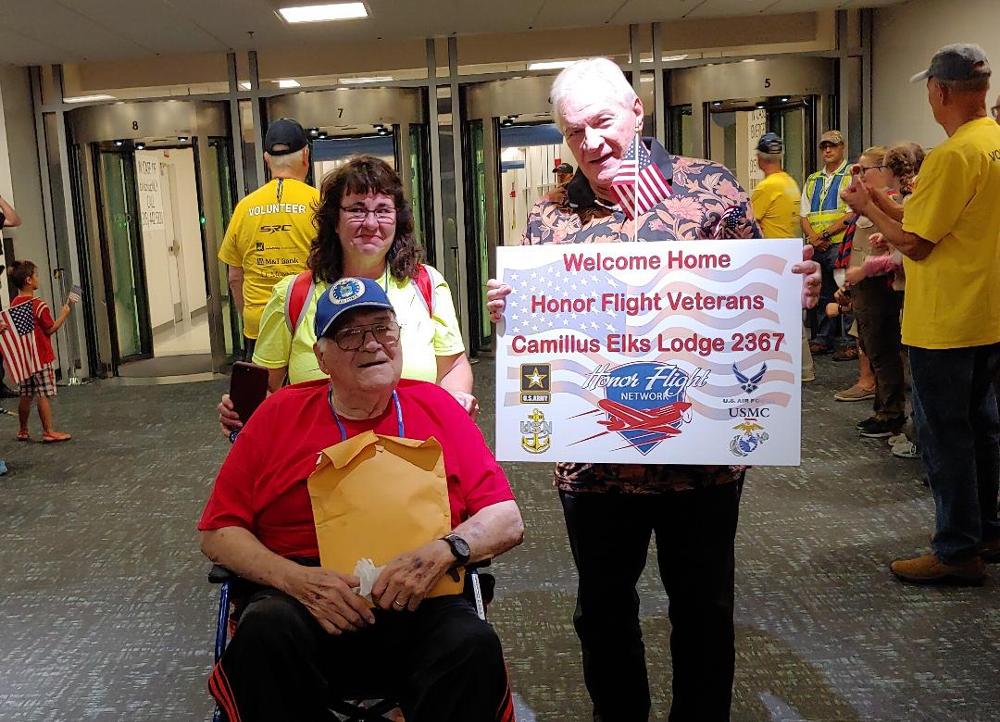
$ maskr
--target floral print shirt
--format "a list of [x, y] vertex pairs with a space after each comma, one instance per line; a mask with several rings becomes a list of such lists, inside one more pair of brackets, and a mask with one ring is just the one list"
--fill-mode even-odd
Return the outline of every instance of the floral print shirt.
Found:
[[[541, 198], [530, 212], [522, 244], [563, 243], [610, 243], [639, 241], [661, 241], [763, 237], [754, 219], [748, 196], [728, 169], [718, 163], [669, 155], [655, 139], [643, 138], [654, 161], [671, 184], [672, 194], [633, 222], [614, 204], [596, 197], [587, 180], [579, 170], [570, 182]], [[744, 466], [709, 466], [634, 464], [601, 464], [561, 462], [556, 465], [555, 484], [561, 490], [575, 492], [654, 493], [685, 490], [741, 481], [745, 472]]]

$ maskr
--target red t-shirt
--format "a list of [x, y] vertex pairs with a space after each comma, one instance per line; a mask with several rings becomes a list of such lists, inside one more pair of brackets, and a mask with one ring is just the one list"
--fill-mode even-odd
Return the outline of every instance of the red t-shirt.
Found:
[[[268, 548], [281, 556], [315, 558], [319, 555], [307, 479], [316, 466], [318, 453], [342, 440], [328, 402], [328, 381], [320, 380], [287, 387], [268, 397], [241, 431], [220, 470], [198, 526], [202, 531], [232, 526], [247, 528]], [[476, 425], [450, 394], [436, 385], [425, 382], [402, 380], [397, 388], [407, 438], [423, 440], [432, 436], [442, 445], [453, 528], [483, 508], [514, 498], [507, 480]], [[383, 435], [398, 436], [397, 415], [392, 402], [380, 417], [364, 421], [342, 419], [349, 438], [369, 429]]]
[[32, 304], [35, 320], [34, 335], [41, 363], [46, 364], [54, 362], [55, 356], [48, 332], [55, 323], [48, 305], [45, 301], [37, 297], [19, 294], [11, 302], [11, 307], [30, 300]]

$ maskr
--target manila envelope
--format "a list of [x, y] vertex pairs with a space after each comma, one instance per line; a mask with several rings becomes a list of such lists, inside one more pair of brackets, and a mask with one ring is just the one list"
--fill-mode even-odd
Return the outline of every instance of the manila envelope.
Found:
[[[351, 575], [359, 559], [370, 558], [376, 566], [384, 565], [403, 552], [412, 550], [451, 533], [451, 517], [443, 455], [440, 444], [432, 437], [424, 441], [380, 435], [367, 431], [322, 451], [317, 466], [307, 481], [316, 529], [322, 567]], [[463, 593], [465, 570], [459, 570], [459, 580], [455, 581], [450, 574], [443, 577], [429, 593], [429, 597]]]

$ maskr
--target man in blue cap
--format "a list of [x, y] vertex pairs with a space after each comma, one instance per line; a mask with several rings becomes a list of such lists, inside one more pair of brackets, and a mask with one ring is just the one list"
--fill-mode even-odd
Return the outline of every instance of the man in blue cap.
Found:
[[[521, 542], [524, 524], [507, 480], [471, 418], [446, 390], [429, 382], [400, 380], [402, 361], [398, 324], [386, 293], [374, 279], [344, 278], [333, 284], [317, 301], [315, 354], [328, 379], [288, 386], [271, 395], [248, 420], [222, 466], [199, 524], [204, 554], [255, 585], [243, 600], [236, 633], [210, 678], [209, 689], [230, 720], [273, 722], [325, 719], [329, 695], [376, 687], [396, 694], [407, 722], [492, 722], [513, 720], [513, 707], [499, 640], [464, 594], [429, 594], [451, 569], [499, 555]], [[321, 451], [367, 432], [439, 444], [444, 474], [431, 475], [450, 505], [450, 532], [386, 561], [371, 589], [372, 607], [358, 594], [359, 578], [319, 566], [319, 546], [307, 481]], [[386, 507], [420, 515], [429, 505], [414, 503], [413, 479], [402, 493], [390, 477], [376, 507], [363, 508], [378, 530], [386, 527]], [[432, 528], [442, 522], [439, 512], [433, 521], [422, 517]]]
[[931, 553], [892, 562], [891, 571], [899, 579], [913, 583], [981, 584], [985, 575], [984, 562], [1000, 561], [1000, 522], [996, 511], [1000, 481], [1000, 421], [992, 383], [1000, 367], [1000, 294], [997, 283], [1000, 266], [1000, 128], [988, 115], [986, 107], [991, 71], [987, 56], [978, 45], [958, 44], [942, 47], [934, 56], [928, 68], [911, 79], [926, 82], [928, 100], [936, 120], [949, 137], [930, 152], [921, 168], [919, 182], [904, 208], [893, 203], [881, 190], [867, 187], [857, 174], [843, 196], [855, 211], [871, 219], [891, 245], [903, 254], [907, 285], [903, 311], [902, 342], [909, 347], [915, 422], [921, 454], [935, 499], [936, 526]]

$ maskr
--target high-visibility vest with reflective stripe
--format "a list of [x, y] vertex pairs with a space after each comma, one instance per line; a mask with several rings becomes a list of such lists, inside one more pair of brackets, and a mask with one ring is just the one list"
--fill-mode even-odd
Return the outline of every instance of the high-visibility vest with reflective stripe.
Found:
[[[821, 170], [810, 175], [806, 181], [806, 196], [810, 202], [810, 210], [807, 216], [810, 224], [817, 233], [821, 233], [848, 212], [847, 204], [840, 198], [840, 192], [847, 187], [849, 182], [848, 167], [847, 161], [834, 173], [828, 185], [825, 184], [825, 173]], [[843, 239], [845, 233], [841, 233], [831, 236], [830, 240], [832, 244], [840, 243]]]

